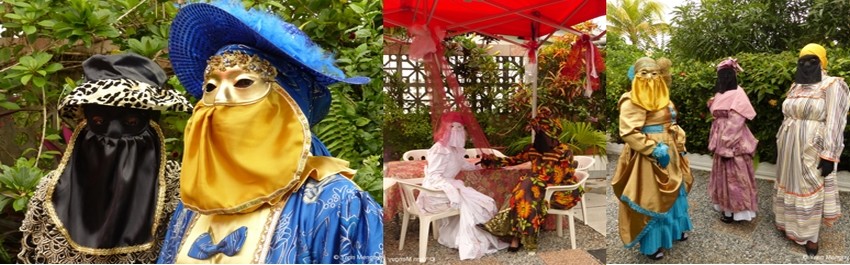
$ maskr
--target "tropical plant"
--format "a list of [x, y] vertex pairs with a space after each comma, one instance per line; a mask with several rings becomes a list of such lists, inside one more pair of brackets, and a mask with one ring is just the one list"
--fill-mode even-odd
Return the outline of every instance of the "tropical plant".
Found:
[[[560, 119], [562, 131], [558, 138], [559, 142], [568, 145], [574, 154], [606, 154], [607, 138], [606, 133], [593, 127], [590, 123], [584, 122], [575, 122], [564, 119]], [[530, 134], [529, 136], [524, 137], [508, 146], [507, 151], [510, 153], [517, 153], [532, 143]]]
[[381, 155], [372, 155], [365, 158], [354, 177], [354, 181], [358, 184], [360, 188], [370, 193], [370, 194], [378, 203], [383, 204], [383, 178], [381, 164], [382, 164]]
[[[182, 1], [112, 0], [71, 0], [63, 1], [41, 0], [2, 0], [0, 6], [3, 28], [0, 35], [0, 128], [10, 126], [17, 135], [3, 135], [0, 148], [0, 160], [8, 164], [22, 157], [39, 157], [38, 161], [32, 165], [42, 169], [52, 169], [58, 162], [58, 155], [66, 146], [60, 135], [63, 127], [73, 127], [77, 125], [59, 117], [57, 109], [60, 99], [81, 82], [81, 62], [95, 54], [111, 54], [131, 51], [153, 59], [170, 74], [172, 70], [166, 47], [170, 25]], [[328, 119], [313, 128], [314, 132], [328, 144], [332, 153], [352, 162], [353, 167], [365, 166], [365, 159], [381, 153], [381, 128], [383, 97], [381, 82], [382, 24], [381, 1], [358, 0], [352, 1], [321, 0], [309, 1], [282, 1], [256, 0], [244, 1], [246, 6], [274, 12], [301, 29], [320, 46], [336, 55], [338, 66], [348, 75], [368, 76], [374, 80], [371, 84], [359, 86], [337, 85], [331, 87], [334, 98]], [[183, 132], [189, 115], [185, 113], [164, 113], [160, 120], [171, 159], [179, 160], [182, 156]], [[5, 211], [1, 220], [11, 220], [18, 225], [3, 226], [0, 222], [0, 235], [17, 229], [19, 222], [13, 211]], [[7, 239], [1, 243], [0, 259], [5, 252], [12, 253], [18, 251], [20, 240]], [[193, 101], [197, 100], [190, 96], [176, 78], [172, 77], [167, 84]], [[375, 179], [358, 177], [369, 182], [360, 187], [372, 187]], [[337, 121], [342, 130], [331, 132]], [[370, 189], [373, 195], [380, 194]]]
[[663, 6], [658, 0], [618, 0], [607, 3], [607, 17], [608, 24], [607, 28], [610, 32], [615, 33], [627, 38], [631, 44], [645, 49], [659, 46], [653, 38], [660, 34], [667, 32], [669, 28], [668, 24], [663, 22], [662, 16]]
[[618, 102], [622, 94], [626, 92], [630, 89], [630, 82], [627, 76], [628, 68], [640, 57], [647, 56], [646, 53], [635, 46], [626, 44], [624, 40], [615, 33], [609, 33], [608, 42], [605, 48], [606, 54], [606, 75], [607, 79], [605, 93], [606, 95], [604, 112], [608, 120], [603, 121], [606, 125], [605, 129], [614, 141], [619, 141], [618, 115], [619, 117]]
[[[337, 51], [339, 58], [337, 62], [341, 69], [349, 75], [358, 75], [372, 78], [372, 83], [360, 86], [336, 85], [331, 87], [333, 97], [332, 106], [327, 117], [312, 129], [335, 156], [349, 161], [354, 165], [361, 165], [368, 156], [382, 154], [382, 141], [381, 122], [383, 118], [383, 103], [385, 95], [380, 77], [382, 73], [382, 6], [380, 1], [337, 1], [321, 0], [310, 1], [305, 5], [285, 4], [278, 7], [285, 17], [292, 17], [294, 23], [299, 26], [321, 46], [331, 51]], [[277, 6], [276, 2], [268, 1], [269, 5]]]
[[[499, 69], [507, 69], [521, 71], [523, 69], [511, 69], [512, 65], [507, 64], [503, 68], [499, 68], [499, 63], [491, 52], [487, 40], [480, 42], [473, 41], [479, 38], [473, 35], [461, 35], [445, 41], [447, 55], [453, 70], [463, 88], [470, 105], [480, 110], [475, 113], [476, 118], [487, 136], [492, 147], [499, 148], [506, 146], [521, 134], [526, 134], [521, 130], [510, 130], [513, 126], [504, 126], [515, 120], [511, 111], [508, 107], [513, 89], [499, 82]], [[410, 87], [399, 72], [394, 74], [385, 74], [384, 79], [388, 99], [384, 106], [385, 115], [383, 120], [385, 160], [394, 160], [400, 158], [402, 153], [408, 150], [428, 148], [433, 144], [429, 106], [405, 106], [405, 98]], [[396, 30], [395, 34], [402, 35], [406, 32]], [[404, 35], [397, 38], [405, 39]]]
[[[28, 159], [21, 157], [16, 160], [14, 166], [0, 165], [0, 213], [4, 214], [0, 221], [0, 247], [0, 262], [7, 263], [14, 263], [13, 257], [18, 248], [10, 248], [6, 245], [19, 245], [21, 234], [18, 229], [25, 213], [30, 199], [35, 191], [40, 180], [45, 173], [36, 166], [36, 159]], [[7, 208], [10, 203], [12, 207]]]
[[45, 173], [35, 165], [35, 159], [27, 159], [22, 157], [17, 160], [14, 166], [0, 165], [0, 212], [4, 211], [7, 205], [11, 204], [14, 211], [19, 212], [25, 211], [29, 200], [33, 194], [40, 180]]
[[850, 14], [850, 1], [842, 0], [815, 0], [809, 9], [809, 13], [803, 23], [804, 31], [810, 33], [804, 35], [799, 44], [812, 42], [819, 43], [839, 44], [843, 47], [850, 45], [850, 24], [848, 20], [847, 14]]
[[[831, 16], [820, 16], [824, 13], [833, 14], [831, 10], [827, 8], [816, 10], [811, 9], [814, 1], [786, 0], [743, 0], [739, 1], [703, 1], [699, 4], [692, 2], [676, 7], [674, 11], [673, 25], [669, 46], [677, 58], [706, 61], [744, 52], [751, 53], [767, 52], [777, 53], [791, 49], [798, 49], [810, 41], [825, 43], [819, 36], [825, 36], [827, 30], [821, 25], [810, 24], [810, 29], [823, 32], [811, 31], [804, 26], [809, 17], [831, 21], [831, 28], [842, 27], [846, 28], [846, 16], [835, 14]], [[843, 16], [843, 23], [831, 20], [835, 16]], [[848, 34], [833, 31], [832, 36], [847, 39], [839, 36]]]
[[[586, 82], [584, 68], [578, 69], [566, 69], [570, 66], [565, 62], [577, 60], [570, 57], [577, 36], [572, 34], [551, 37], [551, 43], [541, 48], [539, 53], [537, 99], [537, 106], [546, 106], [553, 111], [553, 115], [573, 121], [585, 121], [602, 128], [608, 118], [603, 110], [605, 106], [605, 94], [600, 92], [605, 91], [607, 73], [600, 68], [600, 91], [595, 92], [589, 97], [584, 96]], [[517, 84], [509, 104], [513, 109], [514, 119], [522, 121], [512, 128], [524, 128], [523, 118], [530, 117], [533, 88], [527, 84]], [[584, 32], [594, 32], [598, 26], [589, 21], [575, 26], [577, 30]], [[605, 57], [607, 51], [601, 50], [600, 54]], [[571, 71], [575, 74], [565, 74]]]

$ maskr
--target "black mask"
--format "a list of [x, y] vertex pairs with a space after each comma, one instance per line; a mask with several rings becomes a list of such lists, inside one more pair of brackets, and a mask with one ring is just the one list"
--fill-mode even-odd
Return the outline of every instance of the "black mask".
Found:
[[795, 76], [795, 83], [800, 84], [812, 84], [820, 82], [822, 78], [822, 73], [820, 61], [818, 57], [814, 55], [806, 55], [799, 58], [797, 64], [797, 70]]
[[533, 146], [537, 151], [543, 153], [547, 152], [551, 152], [558, 143], [558, 141], [550, 137], [543, 132], [538, 130], [535, 134]]
[[723, 68], [717, 72], [717, 79], [716, 84], [714, 88], [714, 93], [723, 93], [727, 91], [737, 89], [738, 86], [736, 74], [737, 74], [734, 68]]
[[149, 120], [158, 120], [159, 116], [159, 112], [132, 108], [91, 104], [83, 106], [84, 113], [87, 123], [88, 129], [96, 134], [112, 138], [126, 137], [139, 135], [149, 127]]
[[88, 124], [79, 129], [76, 136], [69, 145], [74, 145], [64, 168], [59, 169], [62, 174], [54, 187], [52, 198], [53, 208], [72, 241], [82, 246], [97, 249], [136, 246], [154, 241], [152, 230], [155, 219], [159, 197], [159, 182], [161, 174], [160, 169], [165, 162], [162, 158], [162, 137], [150, 123], [151, 118], [157, 118], [155, 111], [97, 105], [85, 105], [83, 110]]

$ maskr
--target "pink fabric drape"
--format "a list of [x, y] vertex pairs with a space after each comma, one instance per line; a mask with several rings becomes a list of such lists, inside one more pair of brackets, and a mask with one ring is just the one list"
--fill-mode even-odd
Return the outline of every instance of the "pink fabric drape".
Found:
[[716, 94], [710, 106], [711, 113], [717, 110], [732, 110], [745, 117], [746, 119], [751, 120], [756, 116], [756, 113], [743, 89], [739, 86], [737, 89], [731, 90], [721, 93]]
[[[443, 30], [436, 28], [430, 28], [425, 25], [415, 25], [410, 32], [414, 38], [410, 46], [409, 53], [412, 59], [420, 59], [424, 62], [428, 83], [431, 93], [431, 112], [432, 132], [435, 139], [439, 138], [439, 130], [441, 117], [446, 112], [454, 110], [460, 114], [464, 119], [467, 132], [476, 148], [489, 148], [490, 144], [473, 114], [469, 105], [456, 77], [448, 66], [448, 63], [444, 55], [444, 48], [441, 41], [446, 34]], [[446, 87], [442, 77], [445, 77], [447, 85], [454, 97], [454, 104], [450, 104], [446, 98]]]

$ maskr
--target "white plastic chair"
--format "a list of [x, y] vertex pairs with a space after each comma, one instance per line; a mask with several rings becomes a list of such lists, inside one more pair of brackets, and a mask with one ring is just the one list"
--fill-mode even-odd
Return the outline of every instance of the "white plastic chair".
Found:
[[[481, 158], [481, 153], [478, 148], [467, 148], [466, 151], [465, 158]], [[498, 157], [506, 157], [504, 154], [499, 151], [495, 149], [487, 148], [481, 148], [482, 153], [491, 153], [497, 156]]]
[[[567, 210], [550, 208], [547, 213], [557, 215], [556, 218], [557, 232], [559, 237], [563, 237], [563, 224], [562, 220], [565, 216], [569, 221], [569, 229], [572, 249], [575, 249], [575, 233], [573, 213], [574, 207]], [[549, 203], [553, 194], [560, 191], [570, 191], [575, 190], [582, 186], [583, 186], [589, 175], [587, 172], [581, 171], [576, 171], [575, 173], [580, 179], [576, 184], [561, 186], [550, 186], [546, 188], [544, 199], [547, 203]], [[582, 196], [582, 207], [585, 223], [587, 222], [586, 215], [584, 215], [584, 196]]]
[[578, 161], [578, 164], [576, 168], [576, 171], [583, 171], [587, 172], [590, 167], [592, 167], [595, 163], [595, 159], [591, 156], [589, 156], [577, 155], [573, 157], [575, 161]]
[[[588, 172], [587, 170], [593, 166], [595, 162], [594, 158], [590, 156], [573, 156], [574, 160], [579, 162], [576, 168], [576, 171]], [[587, 223], [586, 208], [586, 204], [584, 200], [584, 194], [582, 194], [581, 200], [580, 205], [581, 203], [582, 215], [582, 219], [586, 225]], [[582, 181], [582, 188], [584, 188], [584, 184]]]
[[413, 150], [410, 150], [406, 152], [402, 155], [402, 160], [405, 161], [426, 160], [426, 156], [428, 151], [428, 149], [417, 149]]
[[433, 224], [433, 238], [438, 239], [438, 231], [436, 223], [433, 221], [461, 214], [459, 210], [453, 207], [437, 213], [427, 212], [420, 208], [416, 201], [415, 191], [419, 191], [419, 196], [425, 195], [437, 197], [441, 196], [446, 197], [445, 191], [426, 188], [420, 185], [423, 179], [398, 179], [397, 182], [401, 188], [403, 208], [403, 213], [401, 232], [399, 244], [399, 251], [403, 249], [408, 223], [411, 215], [418, 216], [420, 221], [419, 246], [419, 262], [424, 264], [426, 257], [429, 230]]

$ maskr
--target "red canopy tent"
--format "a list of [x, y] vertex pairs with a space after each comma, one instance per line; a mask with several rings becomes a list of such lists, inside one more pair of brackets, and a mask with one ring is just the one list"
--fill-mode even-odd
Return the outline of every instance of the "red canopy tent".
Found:
[[[432, 99], [438, 102], [432, 102], [432, 124], [436, 125], [442, 113], [440, 98], [446, 97], [440, 73], [446, 76], [461, 112], [471, 114], [456, 80], [447, 66], [440, 42], [443, 38], [473, 32], [502, 40], [528, 48], [530, 64], [535, 64], [538, 43], [544, 43], [554, 32], [561, 30], [579, 35], [584, 34], [570, 27], [577, 24], [604, 15], [606, 11], [605, 0], [423, 0], [383, 0], [384, 28], [405, 27], [414, 38], [412, 46], [428, 42], [425, 49], [429, 53], [415, 56], [411, 52], [411, 57], [419, 57], [423, 58], [432, 80]], [[476, 121], [470, 133], [477, 148], [490, 147]], [[532, 66], [533, 79], [532, 116], [536, 115], [537, 94], [536, 89], [536, 66]], [[503, 36], [514, 36], [524, 38], [525, 43], [508, 40]], [[476, 134], [484, 138], [484, 143], [476, 142]], [[387, 37], [390, 41], [401, 41]], [[593, 49], [589, 48], [588, 52], [592, 55]], [[421, 43], [416, 43], [419, 38]], [[592, 59], [587, 62], [592, 64]]]
[[[606, 10], [605, 0], [470, 0], [384, 0], [384, 27], [402, 27], [409, 28], [418, 24], [423, 24], [444, 29], [454, 35], [474, 32], [495, 37], [506, 36], [517, 36], [531, 39], [548, 35], [558, 30], [563, 30], [577, 34], [581, 33], [569, 27], [571, 26], [604, 15]], [[539, 23], [536, 33], [532, 34], [531, 23]]]

